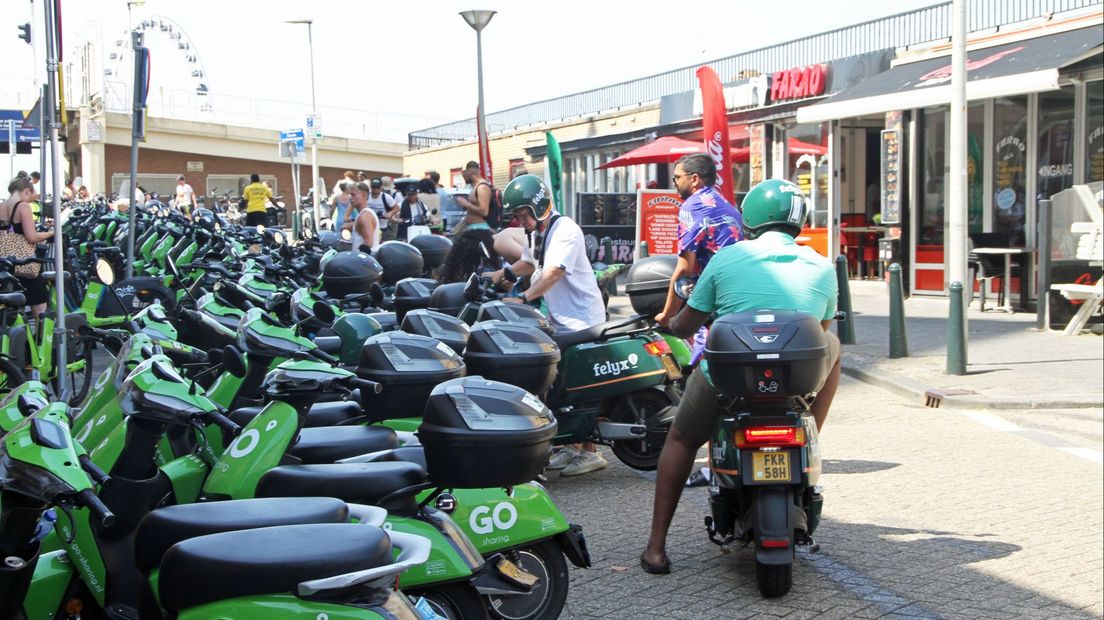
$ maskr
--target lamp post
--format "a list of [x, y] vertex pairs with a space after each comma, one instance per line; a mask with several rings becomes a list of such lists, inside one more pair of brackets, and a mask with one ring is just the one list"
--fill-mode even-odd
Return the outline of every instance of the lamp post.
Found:
[[[318, 186], [319, 171], [317, 153], [317, 126], [310, 128], [311, 137], [312, 197], [312, 227], [317, 231], [320, 218], [320, 202]], [[312, 31], [313, 19], [285, 20], [289, 24], [307, 24], [311, 74], [312, 116], [313, 124], [317, 125], [318, 119], [316, 103], [315, 78]], [[298, 195], [294, 200], [298, 203]], [[298, 210], [298, 204], [296, 204], [296, 210]]]
[[[478, 97], [477, 122], [477, 135], [482, 135], [484, 140], [489, 140], [486, 129], [485, 118], [483, 83], [481, 32], [489, 23], [496, 12], [491, 10], [468, 10], [460, 13], [468, 25], [476, 31], [477, 37], [477, 77]], [[480, 165], [484, 164], [483, 159], [482, 144], [480, 144]]]

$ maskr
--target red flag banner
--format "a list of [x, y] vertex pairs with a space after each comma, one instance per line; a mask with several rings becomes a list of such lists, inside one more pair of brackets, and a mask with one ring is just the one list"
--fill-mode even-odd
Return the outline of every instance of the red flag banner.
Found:
[[484, 179], [493, 184], [493, 175], [488, 136], [485, 133], [485, 128], [479, 123], [480, 115], [478, 105], [476, 114], [479, 157], [481, 173]]
[[708, 66], [701, 66], [696, 73], [702, 94], [703, 110], [703, 137], [707, 153], [712, 157], [717, 171], [715, 186], [730, 203], [735, 204], [733, 183], [731, 169], [731, 157], [726, 105], [722, 85], [715, 71]]

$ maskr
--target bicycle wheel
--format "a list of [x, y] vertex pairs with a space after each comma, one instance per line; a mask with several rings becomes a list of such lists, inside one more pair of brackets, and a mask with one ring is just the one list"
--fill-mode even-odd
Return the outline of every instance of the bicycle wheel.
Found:
[[[92, 341], [79, 337], [69, 348], [72, 356], [67, 360], [66, 369], [67, 373], [65, 385], [69, 390], [69, 396], [67, 403], [71, 406], [78, 406], [87, 395], [91, 385], [94, 370]], [[62, 387], [59, 383], [55, 369], [54, 377], [50, 381], [56, 395], [60, 396]]]
[[0, 396], [2, 396], [24, 383], [26, 379], [23, 371], [5, 357], [0, 356]]

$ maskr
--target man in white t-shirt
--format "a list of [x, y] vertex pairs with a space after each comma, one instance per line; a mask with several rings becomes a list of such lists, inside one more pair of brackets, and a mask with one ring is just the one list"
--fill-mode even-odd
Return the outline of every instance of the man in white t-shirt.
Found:
[[[571, 218], [554, 213], [550, 190], [538, 176], [527, 174], [517, 177], [508, 184], [502, 194], [503, 212], [506, 217], [513, 216], [527, 232], [530, 240], [524, 249], [520, 260], [501, 271], [488, 274], [494, 280], [516, 281], [519, 276], [533, 274], [530, 287], [517, 298], [507, 298], [503, 301], [530, 302], [543, 297], [552, 323], [557, 331], [577, 331], [605, 322], [605, 306], [586, 252], [584, 236], [580, 227]], [[550, 459], [548, 469], [561, 469], [561, 476], [575, 476], [604, 468], [609, 464], [597, 451], [597, 446], [590, 443], [566, 447]]]
[[399, 202], [388, 192], [384, 190], [381, 179], [372, 179], [370, 186], [370, 193], [366, 206], [376, 214], [382, 239], [386, 241], [396, 239], [399, 220]]
[[177, 178], [177, 185], [174, 206], [185, 215], [189, 215], [191, 210], [195, 203], [194, 189], [186, 182], [186, 177], [182, 175]]
[[379, 221], [373, 210], [367, 206], [371, 191], [368, 185], [362, 182], [358, 182], [354, 185], [350, 194], [350, 212], [355, 210], [358, 214], [353, 222], [352, 229], [352, 250], [360, 251], [362, 245], [367, 245], [370, 251], [374, 251], [380, 243], [380, 236]]

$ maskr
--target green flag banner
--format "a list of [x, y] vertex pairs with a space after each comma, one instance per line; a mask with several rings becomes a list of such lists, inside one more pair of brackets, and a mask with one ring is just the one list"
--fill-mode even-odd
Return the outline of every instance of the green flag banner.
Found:
[[554, 207], [562, 213], [563, 206], [562, 199], [562, 160], [560, 148], [558, 143], [551, 132], [546, 132], [547, 148], [545, 167], [545, 182], [553, 192]]

